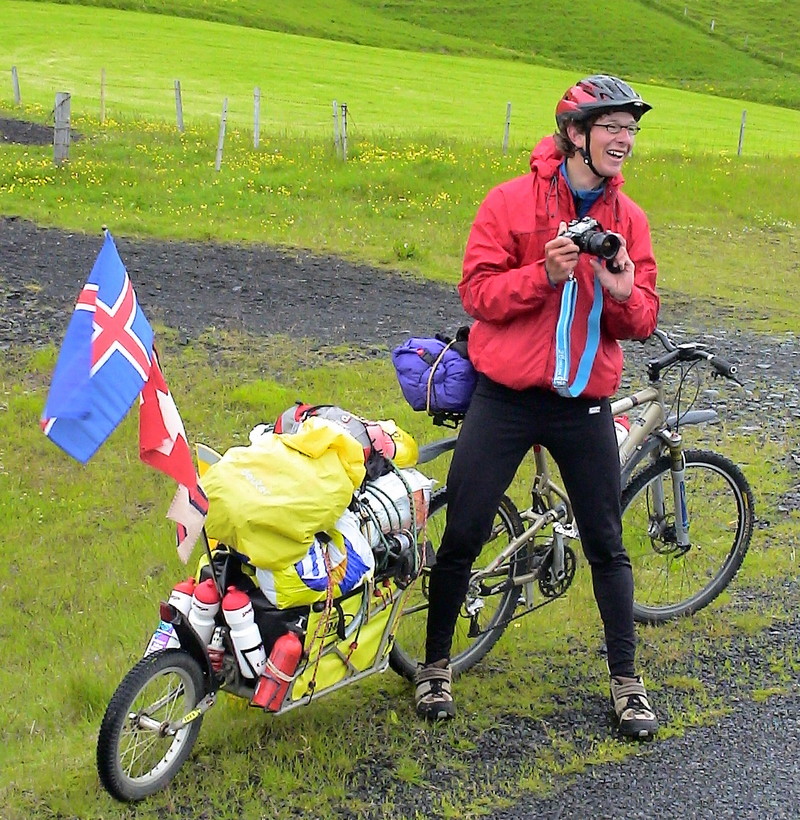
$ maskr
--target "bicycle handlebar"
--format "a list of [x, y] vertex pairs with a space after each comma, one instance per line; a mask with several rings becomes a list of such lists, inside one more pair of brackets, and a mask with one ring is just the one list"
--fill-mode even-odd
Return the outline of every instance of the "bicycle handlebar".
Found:
[[650, 360], [647, 365], [649, 379], [654, 381], [659, 379], [662, 371], [677, 362], [692, 362], [705, 361], [709, 363], [717, 374], [729, 379], [740, 385], [742, 384], [736, 377], [738, 370], [737, 365], [718, 355], [708, 350], [705, 344], [698, 342], [690, 342], [677, 344], [663, 331], [657, 328], [651, 336], [658, 339], [664, 347], [666, 352], [662, 355]]

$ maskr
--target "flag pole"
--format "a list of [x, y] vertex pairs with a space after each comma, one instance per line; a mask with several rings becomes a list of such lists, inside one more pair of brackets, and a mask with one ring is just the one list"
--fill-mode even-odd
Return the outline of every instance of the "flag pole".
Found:
[[224, 593], [221, 583], [220, 577], [216, 573], [213, 561], [213, 555], [205, 528], [203, 526], [201, 533], [203, 544], [208, 559], [211, 575], [221, 599]]

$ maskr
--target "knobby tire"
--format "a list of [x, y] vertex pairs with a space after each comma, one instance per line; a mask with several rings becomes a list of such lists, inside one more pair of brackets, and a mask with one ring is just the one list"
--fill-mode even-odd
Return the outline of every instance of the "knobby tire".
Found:
[[178, 720], [192, 710], [206, 693], [203, 671], [195, 659], [179, 648], [157, 652], [142, 659], [125, 676], [110, 701], [101, 725], [97, 747], [97, 769], [102, 784], [115, 799], [126, 802], [140, 800], [162, 789], [171, 781], [190, 754], [201, 727], [202, 717], [196, 718], [172, 737], [162, 736], [154, 729], [137, 728], [134, 724], [137, 715], [147, 714], [153, 721], [164, 722]]

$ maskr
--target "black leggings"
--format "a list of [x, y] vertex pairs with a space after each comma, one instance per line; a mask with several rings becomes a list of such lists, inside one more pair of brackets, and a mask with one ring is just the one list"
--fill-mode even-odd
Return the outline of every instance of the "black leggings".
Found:
[[447, 524], [431, 575], [426, 650], [426, 663], [449, 658], [455, 624], [467, 590], [472, 565], [488, 537], [501, 496], [506, 492], [525, 454], [536, 443], [546, 448], [556, 462], [573, 508], [583, 551], [591, 568], [594, 593], [604, 627], [611, 675], [634, 676], [633, 572], [621, 540], [620, 472], [615, 432], [608, 399], [564, 398], [552, 391], [535, 388], [519, 391], [506, 388], [481, 375], [468, 412], [461, 428], [448, 476]]

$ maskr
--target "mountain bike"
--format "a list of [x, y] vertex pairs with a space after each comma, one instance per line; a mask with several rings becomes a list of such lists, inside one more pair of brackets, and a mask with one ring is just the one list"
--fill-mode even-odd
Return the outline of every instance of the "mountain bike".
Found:
[[[754, 502], [751, 488], [739, 467], [726, 456], [704, 449], [684, 448], [680, 427], [716, 421], [718, 415], [714, 409], [693, 409], [698, 393], [682, 408], [681, 401], [691, 373], [700, 365], [710, 366], [712, 374], [738, 383], [736, 366], [699, 341], [676, 343], [660, 329], [651, 336], [665, 351], [647, 362], [647, 386], [611, 401], [613, 415], [639, 411], [619, 449], [622, 476], [621, 496], [624, 544], [632, 564], [634, 580], [634, 618], [641, 623], [658, 624], [697, 612], [717, 598], [735, 576], [748, 550], [754, 526]], [[567, 493], [553, 479], [545, 450], [534, 446], [530, 506], [520, 511], [508, 496], [501, 498], [490, 537], [472, 571], [468, 591], [455, 631], [451, 664], [455, 674], [468, 670], [490, 651], [509, 623], [562, 597], [574, 579], [577, 561], [572, 543], [579, 538]], [[389, 662], [395, 671], [411, 680], [424, 655], [429, 572], [436, 546], [440, 543], [446, 515], [447, 487], [433, 494], [426, 532], [429, 558], [400, 618]], [[454, 448], [455, 435], [421, 447], [419, 461], [423, 464]], [[664, 374], [675, 370], [678, 382], [673, 401], [668, 400]], [[434, 416], [434, 423], [456, 425], [458, 417]]]

